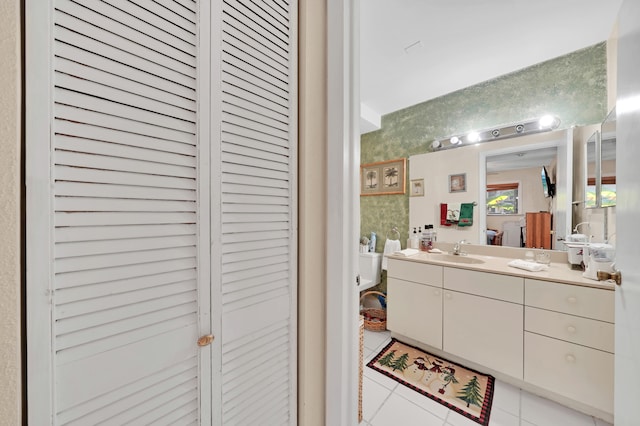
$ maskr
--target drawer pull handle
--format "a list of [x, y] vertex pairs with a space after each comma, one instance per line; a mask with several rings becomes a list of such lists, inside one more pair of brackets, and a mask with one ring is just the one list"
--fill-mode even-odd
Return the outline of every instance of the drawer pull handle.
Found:
[[435, 296], [439, 296], [440, 294], [440, 290], [434, 290], [434, 294]]
[[566, 361], [570, 363], [574, 363], [576, 360], [575, 356], [571, 354], [567, 354], [565, 357]]
[[567, 298], [567, 302], [571, 304], [575, 304], [577, 301], [576, 297], [575, 297], [572, 296]]
[[445, 297], [448, 299], [451, 299], [452, 297], [453, 296], [449, 293], [445, 293]]
[[568, 325], [567, 330], [570, 333], [574, 333], [576, 332], [576, 328], [573, 326], [569, 326]]

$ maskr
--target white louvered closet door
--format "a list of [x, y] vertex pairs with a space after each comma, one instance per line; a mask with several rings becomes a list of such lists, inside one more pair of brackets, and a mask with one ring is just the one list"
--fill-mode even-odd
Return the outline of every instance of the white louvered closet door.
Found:
[[[28, 133], [42, 125], [46, 130], [41, 140], [28, 139], [28, 178], [28, 194], [38, 193], [38, 183], [43, 180], [50, 199], [28, 205], [28, 222], [42, 214], [49, 215], [41, 234], [29, 236], [28, 269], [29, 322], [32, 329], [42, 328], [41, 322], [48, 322], [50, 343], [37, 334], [38, 341], [30, 340], [28, 366], [30, 425], [198, 424], [207, 413], [201, 414], [200, 355], [208, 365], [210, 354], [196, 345], [200, 333], [209, 331], [209, 279], [207, 275], [209, 255], [209, 199], [207, 183], [202, 191], [203, 166], [208, 169], [207, 141], [199, 134], [198, 3], [191, 0], [57, 0], [50, 2], [29, 2], [30, 36], [46, 30], [41, 43], [49, 70], [26, 70], [43, 76], [42, 98], [28, 95], [28, 108], [46, 111], [50, 123], [28, 121]], [[48, 358], [41, 349], [48, 348], [52, 355]], [[37, 39], [27, 49], [38, 47]]]
[[222, 47], [214, 67], [221, 83], [214, 95], [214, 117], [218, 127], [215, 133], [220, 145], [214, 148], [212, 159], [213, 170], [219, 170], [220, 180], [214, 184], [212, 199], [214, 250], [212, 269], [215, 293], [220, 293], [220, 299], [214, 302], [214, 311], [220, 310], [220, 358], [215, 358], [213, 370], [219, 373], [214, 382], [221, 382], [214, 390], [214, 407], [221, 407], [214, 414], [214, 423], [226, 425], [296, 425], [296, 289], [297, 277], [296, 259], [297, 88], [297, 6], [295, 0], [224, 0], [217, 3], [215, 15], [220, 20], [214, 25], [213, 44]]

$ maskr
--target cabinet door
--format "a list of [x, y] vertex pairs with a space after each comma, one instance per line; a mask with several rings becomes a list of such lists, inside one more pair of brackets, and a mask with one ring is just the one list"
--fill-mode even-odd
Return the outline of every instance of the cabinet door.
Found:
[[439, 288], [392, 278], [388, 279], [387, 311], [387, 326], [390, 330], [442, 350], [442, 290]]
[[523, 375], [523, 306], [517, 304], [446, 290], [444, 296], [444, 310], [443, 347], [445, 351], [501, 372], [515, 378], [522, 379]]
[[558, 340], [532, 333], [525, 332], [525, 381], [540, 387], [568, 397], [609, 413], [613, 413], [614, 371], [614, 358], [613, 354]]

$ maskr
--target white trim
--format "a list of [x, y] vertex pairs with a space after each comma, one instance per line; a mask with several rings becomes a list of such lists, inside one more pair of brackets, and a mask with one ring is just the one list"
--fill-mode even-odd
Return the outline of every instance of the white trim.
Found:
[[298, 236], [298, 145], [299, 141], [298, 114], [298, 88], [299, 84], [298, 79], [298, 21], [299, 17], [298, 2], [291, 2], [289, 15], [290, 31], [289, 93], [290, 109], [289, 131], [290, 147], [290, 218], [291, 222], [290, 233], [290, 287], [290, 320], [291, 328], [289, 333], [290, 343], [290, 392], [289, 397], [290, 425], [294, 426], [298, 424], [297, 410], [298, 406], [298, 325]]
[[52, 116], [51, 67], [52, 13], [52, 4], [31, 0], [27, 0], [25, 7], [26, 31], [26, 186], [26, 284], [27, 302], [26, 306], [27, 324], [27, 396], [29, 403], [27, 415], [27, 424], [38, 425], [52, 424], [52, 415], [55, 411], [53, 388], [55, 382], [53, 365], [52, 318], [51, 294], [53, 273], [52, 266], [52, 235], [53, 205], [51, 171]]
[[[570, 195], [563, 200], [556, 198], [556, 205], [562, 203], [568, 211], [568, 217], [565, 221], [564, 227], [569, 235], [571, 226], [572, 189], [573, 157], [573, 129], [564, 129], [564, 136], [547, 141], [532, 144], [512, 146], [489, 151], [483, 151], [479, 153], [479, 173], [478, 180], [479, 184], [478, 207], [479, 217], [478, 226], [479, 242], [486, 242], [486, 158], [489, 156], [506, 154], [518, 152], [525, 150], [533, 150], [554, 147], [558, 148], [557, 159], [557, 172], [556, 181], [562, 172], [563, 179], [567, 184], [566, 192]], [[552, 248], [559, 249], [563, 248], [557, 246], [555, 239], [560, 237], [564, 237], [565, 233], [555, 233]], [[558, 230], [560, 222], [557, 216], [553, 218], [556, 224], [553, 229]], [[565, 162], [560, 160], [566, 155]], [[561, 151], [566, 150], [565, 154]]]
[[327, 127], [327, 230], [327, 292], [326, 389], [326, 413], [325, 424], [350, 426], [357, 423], [358, 389], [358, 298], [356, 280], [359, 225], [358, 167], [359, 163], [359, 58], [358, 54], [359, 36], [359, 0], [327, 0], [328, 41]]
[[[197, 20], [198, 41], [197, 50], [197, 87], [196, 91], [197, 101], [196, 113], [197, 127], [197, 162], [198, 166], [197, 183], [197, 232], [198, 314], [198, 327], [200, 336], [212, 333], [211, 314], [211, 264], [210, 260], [211, 236], [210, 186], [211, 167], [210, 158], [211, 144], [210, 125], [211, 97], [210, 87], [211, 65], [211, 10], [210, 1], [198, 1]], [[199, 391], [199, 413], [200, 425], [212, 425], [212, 377], [211, 360], [213, 355], [212, 344], [199, 349], [198, 355], [199, 367], [198, 373]]]
[[213, 335], [216, 336], [211, 346], [212, 354], [211, 360], [212, 382], [211, 406], [212, 412], [211, 425], [222, 425], [222, 365], [221, 361], [222, 345], [222, 328], [221, 324], [222, 306], [221, 296], [222, 292], [221, 267], [222, 252], [219, 237], [222, 233], [221, 215], [222, 211], [221, 189], [222, 171], [217, 165], [221, 164], [221, 139], [222, 105], [221, 93], [222, 77], [221, 63], [222, 59], [222, 2], [211, 2], [211, 17], [210, 24], [211, 28], [210, 85], [210, 181], [210, 210], [211, 214], [210, 241], [211, 250], [210, 254], [211, 282], [211, 327]]

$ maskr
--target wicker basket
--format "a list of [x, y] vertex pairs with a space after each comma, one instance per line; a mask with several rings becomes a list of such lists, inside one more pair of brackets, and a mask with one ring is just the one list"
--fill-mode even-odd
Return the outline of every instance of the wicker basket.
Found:
[[[386, 310], [382, 309], [372, 308], [364, 308], [359, 312], [364, 318], [364, 329], [371, 331], [386, 331]], [[374, 291], [370, 291], [362, 294], [360, 298], [360, 303], [364, 297], [370, 294], [374, 294], [382, 296], [386, 299], [386, 295], [380, 292]]]

